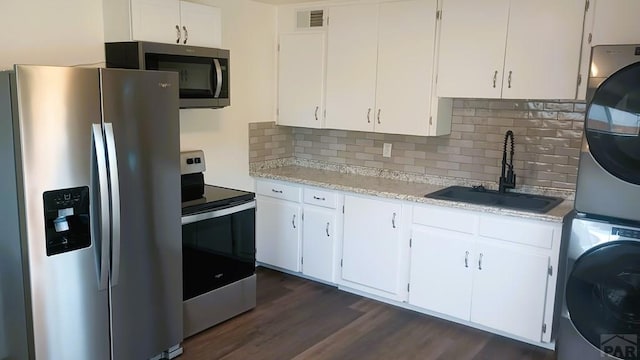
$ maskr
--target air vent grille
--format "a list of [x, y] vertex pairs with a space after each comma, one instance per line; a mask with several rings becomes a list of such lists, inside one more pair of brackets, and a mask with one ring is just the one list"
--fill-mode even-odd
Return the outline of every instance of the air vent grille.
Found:
[[305, 10], [297, 12], [297, 29], [314, 28], [323, 27], [324, 23], [323, 18], [324, 12], [321, 8], [316, 10]]
[[323, 10], [311, 10], [310, 13], [309, 23], [310, 27], [322, 27], [323, 25]]

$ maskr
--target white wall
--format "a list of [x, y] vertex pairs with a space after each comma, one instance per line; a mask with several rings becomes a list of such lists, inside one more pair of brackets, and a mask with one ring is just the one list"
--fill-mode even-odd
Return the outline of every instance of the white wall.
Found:
[[248, 122], [275, 121], [276, 77], [275, 53], [276, 49], [276, 7], [247, 0], [202, 0], [197, 2], [220, 7], [222, 12], [222, 36], [223, 48], [230, 49], [231, 106], [223, 109], [193, 109], [181, 110], [181, 150], [204, 149], [207, 168], [204, 179], [208, 184], [217, 185], [253, 191], [254, 183], [248, 174]]
[[70, 65], [85, 64], [94, 64], [99, 65], [104, 62], [102, 4], [102, 0], [3, 0], [0, 6], [0, 23], [2, 27], [0, 34], [0, 69], [10, 69], [15, 63], [24, 64]]

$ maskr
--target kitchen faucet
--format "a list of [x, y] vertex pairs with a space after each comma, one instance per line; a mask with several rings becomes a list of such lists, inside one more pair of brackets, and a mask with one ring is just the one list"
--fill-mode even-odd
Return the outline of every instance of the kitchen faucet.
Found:
[[[501, 171], [501, 175], [499, 181], [499, 193], [505, 193], [506, 189], [510, 189], [515, 188], [516, 180], [516, 175], [513, 171], [514, 140], [514, 136], [512, 131], [508, 130], [505, 134], [503, 150], [503, 154]], [[507, 164], [507, 142], [510, 137], [511, 142], [510, 145], [510, 158]], [[508, 169], [505, 177], [505, 171], [507, 167]]]

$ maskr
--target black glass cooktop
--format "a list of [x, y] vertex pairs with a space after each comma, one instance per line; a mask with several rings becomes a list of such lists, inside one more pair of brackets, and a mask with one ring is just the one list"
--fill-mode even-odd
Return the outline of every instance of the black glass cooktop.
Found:
[[200, 198], [184, 202], [182, 202], [182, 215], [186, 215], [214, 209], [227, 207], [233, 204], [247, 202], [252, 200], [256, 197], [254, 193], [222, 187], [208, 185], [204, 185], [204, 195]]

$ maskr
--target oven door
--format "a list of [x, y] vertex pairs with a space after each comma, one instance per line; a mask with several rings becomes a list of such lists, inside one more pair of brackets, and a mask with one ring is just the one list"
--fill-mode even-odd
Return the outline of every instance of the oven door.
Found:
[[255, 200], [239, 204], [190, 215], [183, 215], [182, 220], [184, 300], [190, 299], [255, 274]]

